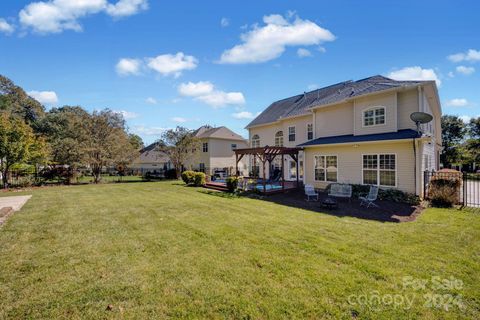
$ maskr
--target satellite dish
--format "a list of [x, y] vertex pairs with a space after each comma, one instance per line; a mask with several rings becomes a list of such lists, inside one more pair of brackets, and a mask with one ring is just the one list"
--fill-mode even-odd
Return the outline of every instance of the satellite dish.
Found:
[[420, 124], [424, 124], [432, 121], [433, 120], [433, 116], [427, 113], [423, 112], [415, 112], [410, 115], [410, 119], [416, 124], [417, 128], [417, 132], [420, 133]]

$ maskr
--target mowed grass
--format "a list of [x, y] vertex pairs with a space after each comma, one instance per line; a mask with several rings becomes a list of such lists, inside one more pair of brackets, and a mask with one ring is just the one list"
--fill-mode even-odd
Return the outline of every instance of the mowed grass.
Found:
[[[158, 182], [55, 187], [34, 190], [32, 199], [0, 229], [0, 319], [48, 319], [59, 318], [70, 319], [217, 318], [268, 319], [272, 318], [417, 319], [480, 318], [480, 214], [464, 211], [428, 209], [414, 222], [398, 224], [339, 217], [282, 206], [256, 199], [223, 197], [207, 194], [203, 189], [186, 187], [179, 182]], [[464, 284], [455, 288], [436, 288], [431, 283], [431, 276], [460, 279]], [[427, 281], [426, 288], [403, 287], [404, 276]], [[414, 297], [412, 305], [390, 303], [388, 296], [410, 297]], [[426, 305], [430, 293], [447, 299], [436, 307]], [[444, 309], [449, 295], [455, 296], [462, 306], [453, 305]], [[362, 296], [384, 298], [383, 302], [362, 303]], [[3, 197], [23, 193], [4, 193]]]

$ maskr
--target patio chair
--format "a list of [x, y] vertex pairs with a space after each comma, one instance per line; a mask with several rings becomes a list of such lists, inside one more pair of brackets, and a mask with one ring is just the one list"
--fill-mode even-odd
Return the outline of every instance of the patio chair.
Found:
[[378, 209], [378, 205], [374, 203], [377, 200], [378, 196], [379, 187], [377, 186], [372, 186], [374, 185], [370, 186], [369, 193], [365, 196], [360, 196], [359, 198], [361, 201], [360, 206], [361, 206], [365, 205], [367, 209], [368, 208], [372, 206], [373, 207], [377, 207]]
[[330, 190], [328, 194], [329, 197], [340, 198], [345, 198], [349, 200], [349, 202], [351, 202], [352, 192], [352, 186], [348, 184], [334, 183], [330, 185]]
[[310, 185], [306, 184], [305, 187], [305, 194], [307, 197], [307, 201], [310, 201], [310, 197], [312, 197], [316, 199], [317, 202], [319, 198], [319, 196], [317, 192], [316, 192], [313, 186], [314, 185]]

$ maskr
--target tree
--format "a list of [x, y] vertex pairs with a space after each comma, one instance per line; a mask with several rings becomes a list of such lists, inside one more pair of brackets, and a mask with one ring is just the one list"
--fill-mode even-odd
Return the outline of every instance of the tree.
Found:
[[83, 129], [87, 137], [85, 145], [85, 150], [86, 160], [90, 167], [96, 184], [100, 181], [102, 168], [111, 165], [126, 164], [131, 162], [136, 152], [125, 129], [125, 121], [122, 115], [114, 112], [108, 109], [99, 112], [95, 110], [93, 113], [83, 125]]
[[468, 126], [469, 139], [465, 143], [465, 148], [469, 155], [469, 160], [470, 158], [469, 164], [473, 164], [475, 161], [477, 168], [480, 163], [480, 117], [472, 118], [469, 123]]
[[183, 127], [178, 126], [176, 129], [171, 129], [163, 133], [162, 137], [158, 143], [158, 148], [167, 154], [175, 169], [177, 180], [180, 176], [182, 167], [191, 159], [196, 156], [200, 143], [198, 139], [194, 136], [193, 132]]
[[467, 132], [465, 123], [457, 116], [451, 115], [445, 115], [441, 117], [442, 135], [442, 141], [443, 151], [441, 156], [442, 162], [445, 167], [451, 166], [453, 164], [460, 162], [461, 158], [461, 155], [459, 147], [464, 140], [465, 136]]
[[48, 112], [44, 118], [37, 122], [36, 127], [36, 131], [45, 137], [51, 149], [52, 164], [57, 165], [68, 165], [73, 173], [76, 167], [85, 164], [85, 141], [88, 139], [86, 131], [82, 129], [84, 124], [89, 119], [90, 115], [82, 108], [78, 106], [66, 106], [59, 108], [54, 108]]
[[3, 186], [4, 188], [8, 188], [8, 179], [9, 169], [15, 164], [25, 163], [29, 158], [31, 149], [35, 142], [35, 138], [32, 129], [26, 124], [23, 121], [6, 114], [0, 114], [0, 168]]
[[128, 135], [131, 144], [135, 150], [140, 150], [144, 148], [144, 143], [141, 137], [135, 134], [131, 133]]
[[29, 124], [33, 123], [45, 115], [45, 109], [39, 102], [27, 95], [21, 87], [17, 86], [9, 79], [1, 75], [0, 76], [0, 112], [9, 114], [19, 118]]

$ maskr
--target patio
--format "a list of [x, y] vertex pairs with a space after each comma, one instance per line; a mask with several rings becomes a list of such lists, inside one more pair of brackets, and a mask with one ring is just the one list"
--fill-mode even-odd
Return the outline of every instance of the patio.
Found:
[[274, 194], [264, 197], [263, 200], [290, 207], [303, 209], [311, 211], [324, 213], [340, 217], [353, 217], [361, 219], [372, 220], [384, 222], [403, 222], [414, 221], [424, 208], [404, 203], [378, 200], [374, 202], [380, 207], [376, 208], [374, 207], [366, 208], [360, 206], [360, 200], [354, 197], [350, 201], [346, 199], [337, 199], [337, 204], [336, 208], [329, 209], [322, 206], [323, 200], [327, 198], [328, 194], [324, 192], [319, 192], [319, 201], [306, 201], [306, 197], [303, 189], [295, 189], [282, 194]]

